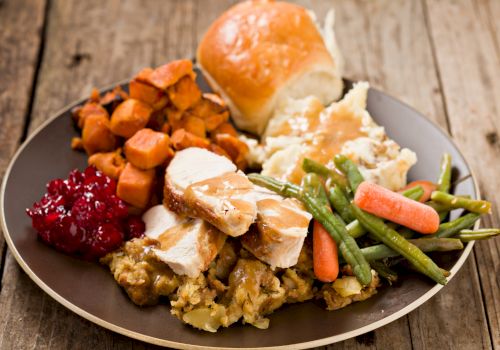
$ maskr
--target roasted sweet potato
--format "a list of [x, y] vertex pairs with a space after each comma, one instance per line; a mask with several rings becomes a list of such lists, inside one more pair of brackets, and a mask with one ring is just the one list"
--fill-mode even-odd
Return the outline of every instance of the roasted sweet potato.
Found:
[[220, 111], [227, 109], [227, 106], [225, 102], [219, 95], [212, 93], [203, 93], [203, 98], [207, 99], [214, 103], [214, 104], [218, 105], [221, 110]]
[[84, 148], [88, 155], [91, 155], [97, 152], [106, 152], [111, 151], [116, 148], [117, 140], [110, 129], [110, 123], [107, 117], [101, 114], [91, 114], [85, 118], [84, 126], [82, 132], [82, 143]]
[[168, 97], [164, 92], [157, 88], [144, 82], [139, 81], [135, 79], [129, 82], [129, 89], [130, 97], [136, 99], [145, 103], [152, 107], [154, 111], [160, 110], [165, 107], [168, 101]]
[[215, 129], [220, 125], [228, 120], [229, 116], [229, 113], [226, 107], [217, 95], [211, 94], [203, 94], [202, 98], [186, 112], [190, 115], [196, 116], [204, 120], [206, 129], [209, 132]]
[[192, 62], [189, 60], [182, 59], [184, 60], [176, 60], [154, 69], [148, 68], [143, 69], [136, 77], [137, 80], [146, 82], [156, 87], [161, 90], [164, 90], [173, 85], [184, 76], [190, 76], [194, 80], [196, 76], [193, 70]]
[[199, 137], [205, 138], [206, 136], [206, 132], [205, 125], [204, 121], [200, 118], [193, 116], [188, 115], [184, 117], [183, 117], [180, 123], [180, 128], [182, 128], [191, 133]]
[[249, 151], [249, 149], [247, 145], [236, 137], [228, 134], [219, 134], [215, 136], [215, 140], [216, 144], [226, 151], [239, 169], [244, 170], [247, 166], [246, 156]]
[[164, 122], [166, 123], [163, 123], [160, 129], [160, 131], [166, 134], [169, 134], [171, 130], [171, 127], [169, 123], [168, 122]]
[[211, 136], [215, 138], [216, 135], [219, 134], [228, 134], [237, 138], [238, 134], [236, 130], [231, 123], [227, 122], [225, 122], [221, 124], [211, 132]]
[[201, 96], [201, 92], [198, 87], [195, 81], [189, 76], [184, 76], [177, 82], [173, 85], [168, 88], [167, 91], [170, 100], [175, 107], [179, 110], [183, 111], [196, 104], [200, 100]]
[[181, 150], [186, 148], [193, 147], [208, 148], [210, 143], [207, 139], [199, 137], [193, 134], [188, 132], [184, 129], [178, 129], [172, 134], [171, 138], [171, 142], [175, 150]]
[[77, 123], [77, 126], [81, 129], [83, 129], [85, 122], [86, 118], [91, 115], [99, 115], [109, 119], [109, 115], [106, 109], [97, 103], [93, 102], [86, 102], [82, 108], [76, 110], [74, 117]]
[[231, 160], [232, 160], [228, 153], [222, 148], [216, 144], [215, 143], [211, 143], [209, 146], [209, 150], [212, 152], [225, 157]]
[[113, 113], [113, 112], [118, 105], [128, 98], [128, 96], [126, 92], [122, 90], [121, 86], [116, 86], [113, 90], [108, 92], [103, 96], [99, 99], [99, 103], [102, 107], [106, 109], [109, 114]]
[[112, 114], [110, 126], [112, 132], [117, 135], [122, 137], [129, 138], [135, 134], [139, 130], [145, 127], [152, 113], [152, 108], [143, 102], [135, 99], [128, 99], [119, 105]]
[[147, 206], [151, 198], [154, 185], [155, 175], [155, 169], [143, 170], [137, 168], [129, 162], [122, 171], [119, 178], [117, 188], [117, 196], [126, 202], [135, 207], [143, 209]]
[[181, 122], [183, 116], [183, 112], [178, 110], [174, 107], [173, 107], [168, 106], [165, 110], [166, 118], [172, 129], [174, 131], [182, 127]]
[[83, 147], [83, 143], [81, 138], [79, 137], [73, 137], [71, 141], [71, 147], [74, 151], [75, 150], [79, 151], [84, 149]]
[[173, 157], [174, 153], [170, 146], [170, 141], [168, 135], [164, 133], [145, 128], [140, 130], [127, 140], [125, 144], [124, 150], [126, 158], [135, 166], [142, 169], [150, 169], [160, 165], [166, 161], [169, 158]]
[[117, 180], [125, 167], [126, 163], [124, 158], [120, 155], [120, 150], [116, 150], [118, 151], [103, 153], [96, 153], [88, 158], [88, 164], [93, 166], [111, 178]]

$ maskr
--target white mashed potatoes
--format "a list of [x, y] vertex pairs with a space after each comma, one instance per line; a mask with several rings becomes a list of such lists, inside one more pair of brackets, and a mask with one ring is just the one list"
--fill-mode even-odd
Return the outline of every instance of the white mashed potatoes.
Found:
[[275, 112], [264, 133], [260, 144], [255, 140], [242, 136], [242, 140], [248, 144], [250, 149], [248, 160], [251, 165], [262, 165], [262, 174], [298, 183], [302, 175], [301, 164], [304, 157], [308, 157], [333, 168], [332, 157], [341, 152], [356, 163], [366, 180], [374, 182], [392, 190], [398, 190], [406, 184], [406, 175], [411, 166], [415, 164], [417, 159], [415, 153], [406, 148], [402, 148], [395, 142], [387, 137], [383, 127], [377, 125], [366, 110], [368, 82], [359, 82], [339, 102], [335, 102], [325, 108], [318, 99], [312, 96], [301, 99], [284, 99]]

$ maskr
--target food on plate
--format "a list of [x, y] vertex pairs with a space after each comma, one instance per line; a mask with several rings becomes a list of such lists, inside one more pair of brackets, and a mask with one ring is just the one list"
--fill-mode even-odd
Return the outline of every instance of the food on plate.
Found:
[[280, 197], [274, 197], [264, 194], [262, 199], [257, 200], [257, 211], [256, 226], [241, 237], [242, 245], [258, 259], [268, 264], [272, 267], [287, 268], [293, 266], [297, 263], [304, 241], [307, 236], [309, 224], [312, 217], [304, 208], [301, 203], [293, 199], [287, 199]]
[[440, 223], [439, 215], [433, 208], [414, 200], [407, 198], [400, 194], [389, 190], [379, 185], [364, 181], [358, 187], [354, 199], [354, 203], [361, 209], [377, 216], [414, 230], [423, 234], [435, 233]]
[[216, 154], [201, 148], [193, 147], [178, 152], [169, 165], [166, 170], [165, 176], [164, 199], [165, 204], [173, 211], [182, 214], [189, 210], [185, 202], [185, 191], [192, 184], [231, 172], [235, 172], [237, 169], [235, 165], [225, 157]]
[[155, 170], [153, 169], [144, 170], [136, 167], [130, 162], [128, 162], [122, 171], [118, 180], [117, 190], [116, 193], [118, 197], [136, 208], [145, 209], [149, 202], [153, 193], [155, 177]]
[[344, 154], [356, 163], [364, 177], [369, 181], [377, 183], [392, 190], [398, 190], [406, 184], [406, 175], [411, 166], [416, 162], [416, 154], [407, 148], [401, 149], [397, 143], [387, 137], [383, 127], [376, 125], [366, 109], [368, 83], [362, 82], [354, 85], [341, 101], [333, 103], [325, 108], [317, 98], [313, 96], [298, 100], [286, 99], [278, 106], [267, 127], [259, 145], [254, 145], [248, 155], [250, 164], [262, 163], [262, 174], [299, 184], [305, 172], [302, 168], [303, 159], [308, 158], [325, 165], [331, 169], [335, 167], [333, 157], [337, 154]]
[[[200, 91], [191, 60], [180, 60], [140, 71], [123, 91], [119, 86], [102, 96], [94, 89], [88, 101], [73, 110], [73, 119], [82, 136], [73, 138], [71, 148], [86, 151], [89, 166], [84, 172], [72, 171], [67, 180], [51, 180], [43, 198], [27, 211], [41, 240], [63, 252], [90, 260], [100, 259], [135, 304], [143, 306], [169, 301], [172, 314], [186, 324], [211, 333], [240, 321], [265, 330], [269, 325], [268, 315], [285, 304], [316, 299], [330, 311], [374, 296], [384, 280], [392, 286], [405, 271], [402, 260], [437, 283], [446, 285], [448, 274], [425, 253], [464, 249], [463, 242], [498, 236], [499, 229], [469, 230], [481, 215], [491, 212], [491, 203], [451, 194], [452, 159], [445, 153], [437, 181], [418, 180], [407, 184], [407, 172], [416, 161], [416, 155], [387, 137], [383, 127], [376, 124], [367, 111], [368, 82], [356, 83], [338, 103], [342, 91], [341, 62], [331, 28], [332, 14], [327, 16], [323, 37], [312, 14], [300, 6], [279, 2], [256, 0], [237, 4], [220, 17], [209, 29], [198, 48], [198, 60], [216, 94]], [[449, 213], [459, 208], [464, 214], [450, 222]], [[239, 129], [259, 135], [260, 140], [240, 133]]]
[[430, 181], [422, 180], [416, 180], [418, 181], [413, 181], [408, 184], [402, 188], [399, 192], [403, 194], [405, 190], [406, 191], [420, 187], [422, 191], [421, 195], [416, 198], [421, 202], [427, 202], [430, 198], [433, 191], [437, 190], [437, 185], [434, 183]]
[[325, 282], [332, 282], [336, 280], [339, 272], [338, 253], [336, 244], [334, 240], [319, 222], [315, 221], [313, 231], [313, 253], [314, 273], [318, 280]]
[[323, 38], [313, 15], [301, 6], [284, 2], [280, 2], [256, 0], [243, 2], [232, 7], [213, 22], [203, 37], [198, 47], [197, 60], [211, 87], [223, 97], [230, 107], [232, 119], [240, 129], [257, 134], [262, 133], [278, 101], [285, 97], [302, 98], [311, 95], [317, 96], [321, 104], [327, 104], [339, 98], [343, 88], [341, 66], [341, 58], [338, 52], [330, 23], [327, 43]]
[[84, 172], [72, 171], [66, 180], [58, 179], [50, 181], [47, 185], [47, 193], [27, 211], [32, 220], [32, 224], [41, 240], [63, 252], [90, 260], [95, 260], [120, 247], [124, 240], [130, 239], [141, 236], [145, 230], [141, 219], [129, 215], [125, 203], [116, 196], [116, 184], [114, 180], [89, 166]]
[[174, 152], [170, 146], [170, 140], [168, 135], [162, 132], [151, 130], [153, 129], [145, 128], [138, 131], [129, 139], [125, 142], [124, 149], [124, 153], [128, 161], [137, 167], [145, 170], [154, 168], [166, 162], [173, 157]]

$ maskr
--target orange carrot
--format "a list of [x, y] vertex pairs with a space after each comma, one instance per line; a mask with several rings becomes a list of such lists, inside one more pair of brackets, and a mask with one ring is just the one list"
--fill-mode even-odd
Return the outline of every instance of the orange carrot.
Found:
[[313, 234], [313, 261], [314, 273], [319, 280], [323, 282], [332, 282], [336, 280], [339, 271], [338, 252], [336, 243], [330, 235], [318, 221], [314, 221]]
[[413, 200], [407, 198], [396, 192], [391, 191], [381, 186], [364, 181], [359, 186], [355, 194], [354, 203], [360, 208], [379, 217], [386, 219], [424, 234], [429, 234], [437, 231], [440, 222], [438, 213], [431, 207]]
[[425, 202], [429, 200], [433, 191], [437, 190], [437, 185], [434, 183], [430, 181], [424, 180], [418, 180], [410, 183], [404, 187], [399, 191], [398, 192], [400, 193], [404, 191], [417, 186], [421, 186], [425, 192], [419, 200], [421, 203]]

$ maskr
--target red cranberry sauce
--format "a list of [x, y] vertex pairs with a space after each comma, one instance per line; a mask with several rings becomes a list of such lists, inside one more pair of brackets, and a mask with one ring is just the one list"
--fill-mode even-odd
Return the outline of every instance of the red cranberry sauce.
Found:
[[129, 216], [126, 204], [116, 196], [116, 182], [93, 167], [89, 167], [83, 172], [76, 170], [72, 171], [67, 180], [57, 179], [50, 181], [47, 185], [47, 192], [40, 201], [35, 203], [31, 209], [27, 209], [27, 213], [32, 219], [32, 226], [37, 232], [39, 237], [46, 243], [65, 253], [77, 256], [89, 260], [94, 260], [116, 249], [126, 240], [143, 235], [145, 226], [140, 217], [134, 216]]

